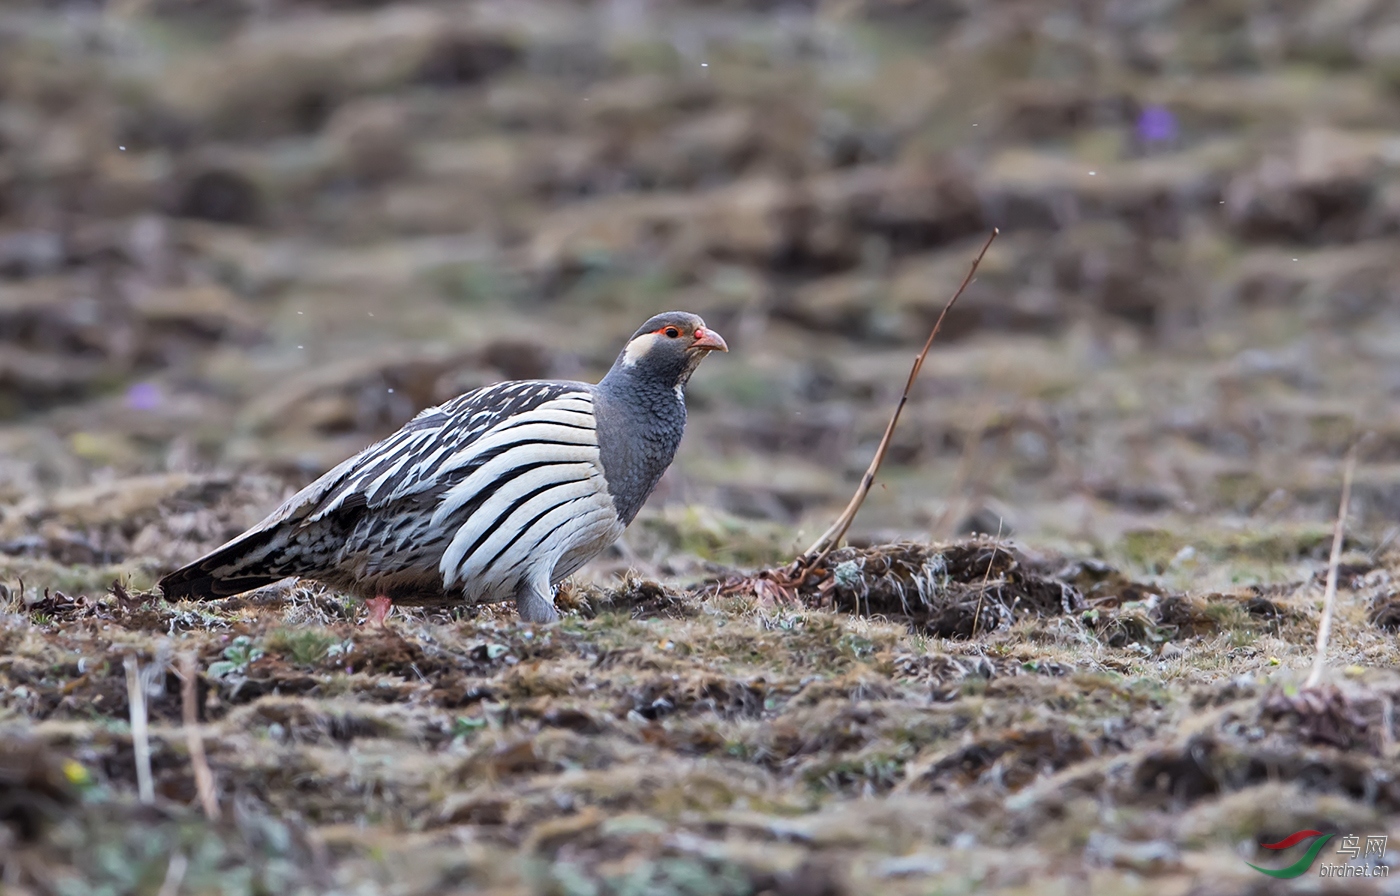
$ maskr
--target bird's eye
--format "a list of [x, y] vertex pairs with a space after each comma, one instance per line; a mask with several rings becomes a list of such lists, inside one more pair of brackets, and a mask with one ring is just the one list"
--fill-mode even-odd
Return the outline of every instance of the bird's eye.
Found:
[[678, 328], [672, 326], [670, 327], [666, 327], [663, 332], [669, 338], [677, 338], [680, 334]]

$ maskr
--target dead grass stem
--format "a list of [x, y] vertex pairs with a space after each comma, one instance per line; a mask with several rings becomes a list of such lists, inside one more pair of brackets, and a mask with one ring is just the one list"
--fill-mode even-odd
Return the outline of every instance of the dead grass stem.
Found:
[[133, 654], [124, 659], [129, 706], [129, 713], [133, 748], [135, 759], [139, 800], [146, 805], [155, 803], [148, 728], [148, 715], [144, 688], [141, 683], [139, 662]]
[[177, 851], [171, 855], [164, 880], [156, 896], [177, 896], [186, 874], [189, 866], [189, 861], [183, 852]]
[[182, 708], [183, 724], [198, 794], [206, 817], [212, 821], [218, 821], [219, 813], [217, 793], [204, 749], [202, 734], [199, 727], [197, 700], [197, 665], [194, 653], [183, 653], [180, 660], [182, 684]]
[[[979, 591], [977, 606], [974, 612], [972, 626], [972, 636], [975, 640], [978, 633], [978, 625], [987, 590], [987, 586], [996, 557], [996, 550], [994, 546], [992, 554], [989, 558]], [[1002, 521], [999, 521], [997, 535], [993, 544], [999, 548], [1003, 526]]]
[[1324, 595], [1324, 604], [1317, 632], [1314, 662], [1304, 686], [1313, 688], [1319, 684], [1326, 665], [1326, 655], [1336, 603], [1339, 566], [1349, 508], [1352, 485], [1359, 449], [1365, 437], [1354, 442], [1347, 455], [1344, 466], [1342, 489], [1338, 512], [1334, 525]]

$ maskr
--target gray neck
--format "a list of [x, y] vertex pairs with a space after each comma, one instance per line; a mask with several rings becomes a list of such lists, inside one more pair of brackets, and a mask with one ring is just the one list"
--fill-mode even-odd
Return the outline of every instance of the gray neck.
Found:
[[594, 403], [601, 460], [618, 517], [624, 525], [630, 524], [673, 459], [683, 434], [686, 416], [682, 385], [667, 385], [660, 377], [618, 363], [596, 387]]

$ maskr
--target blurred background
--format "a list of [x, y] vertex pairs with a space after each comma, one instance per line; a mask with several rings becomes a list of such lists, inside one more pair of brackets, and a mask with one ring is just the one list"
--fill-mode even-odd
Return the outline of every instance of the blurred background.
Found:
[[58, 0], [5, 4], [0, 16], [0, 570], [68, 588], [122, 569], [140, 584], [255, 522], [289, 492], [433, 403], [500, 378], [598, 378], [639, 322], [661, 309], [695, 310], [730, 341], [731, 354], [710, 359], [691, 384], [691, 425], [678, 460], [611, 563], [675, 574], [775, 560], [807, 545], [844, 503], [870, 458], [917, 347], [993, 225], [1003, 232], [934, 349], [854, 537], [943, 538], [975, 530], [1110, 556], [1153, 574], [1210, 577], [1210, 558], [1230, 555], [1232, 575], [1269, 579], [1283, 565], [1324, 554], [1345, 450], [1358, 431], [1374, 430], [1354, 495], [1356, 544], [1383, 545], [1400, 507], [1400, 5], [1382, 2], [840, 0], [385, 2], [374, 0]]

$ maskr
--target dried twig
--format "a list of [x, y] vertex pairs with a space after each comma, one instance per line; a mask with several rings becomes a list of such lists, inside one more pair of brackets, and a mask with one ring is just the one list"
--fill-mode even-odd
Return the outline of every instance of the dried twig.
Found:
[[1365, 437], [1354, 442], [1347, 455], [1344, 466], [1342, 490], [1337, 517], [1335, 521], [1324, 595], [1324, 604], [1316, 639], [1316, 650], [1313, 666], [1304, 687], [1314, 687], [1319, 683], [1326, 664], [1326, 655], [1336, 600], [1339, 565], [1349, 507], [1352, 484], [1359, 448]]
[[971, 633], [971, 638], [976, 639], [981, 611], [986, 593], [991, 571], [997, 557], [997, 553], [1000, 548], [1000, 542], [1004, 520], [998, 520], [998, 530], [979, 591], [977, 604], [974, 612]]
[[219, 819], [218, 799], [211, 770], [208, 764], [198, 723], [196, 658], [192, 652], [181, 655], [182, 703], [183, 724], [198, 794], [206, 817], [213, 822]]
[[166, 875], [157, 896], [177, 896], [188, 869], [189, 861], [183, 853], [177, 851], [171, 855]]
[[137, 777], [139, 799], [144, 804], [153, 804], [154, 794], [148, 727], [148, 716], [144, 688], [141, 683], [139, 662], [135, 656], [127, 656], [124, 661], [129, 702], [129, 713]]
[[972, 281], [982, 260], [999, 233], [999, 229], [994, 228], [972, 263], [970, 269], [957, 290], [941, 311], [923, 347], [916, 357], [898, 403], [888, 423], [875, 454], [854, 495], [839, 517], [799, 559], [799, 565], [807, 570], [816, 568], [848, 530], [871, 488], [891, 442], [894, 430], [911, 393], [912, 388], [945, 317]]

